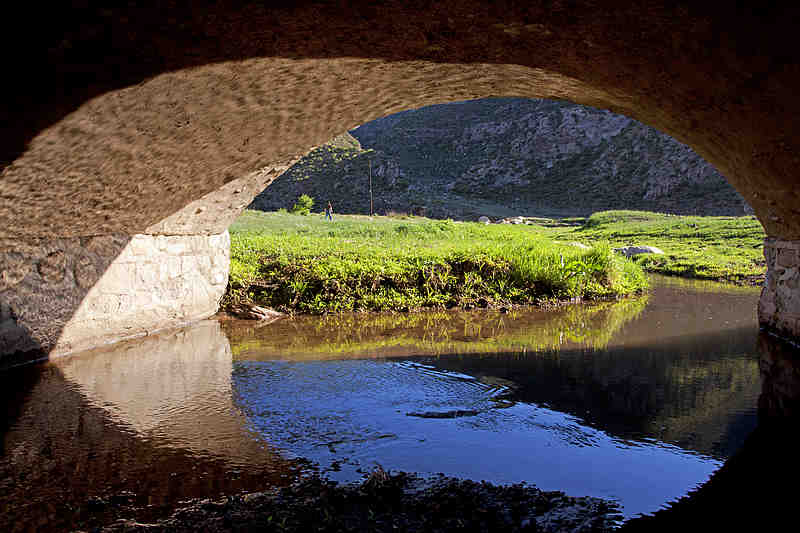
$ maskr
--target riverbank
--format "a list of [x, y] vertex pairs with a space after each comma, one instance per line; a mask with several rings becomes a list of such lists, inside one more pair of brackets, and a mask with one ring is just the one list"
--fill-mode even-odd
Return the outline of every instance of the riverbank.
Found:
[[363, 531], [384, 532], [506, 531], [511, 532], [610, 532], [620, 519], [616, 505], [597, 498], [573, 498], [558, 492], [547, 492], [528, 485], [501, 485], [442, 477], [427, 479], [404, 473], [388, 474], [379, 467], [361, 483], [340, 485], [327, 479], [313, 476], [279, 489], [230, 497], [219, 501], [195, 500], [173, 513], [171, 517], [156, 523], [144, 524], [129, 520], [122, 520], [102, 529], [103, 533], [126, 532], [219, 532], [244, 531], [306, 532], [310, 531], [338, 533]]
[[509, 308], [520, 305], [545, 305], [564, 300], [614, 298], [642, 292], [647, 286], [647, 278], [639, 266], [615, 253], [603, 242], [588, 248], [555, 242], [534, 226], [489, 225], [418, 218], [339, 216], [332, 223], [317, 215], [308, 216], [247, 211], [231, 227], [231, 276], [223, 307], [231, 307], [240, 304], [255, 304], [283, 311], [317, 314], [347, 311], [413, 310], [427, 308]]

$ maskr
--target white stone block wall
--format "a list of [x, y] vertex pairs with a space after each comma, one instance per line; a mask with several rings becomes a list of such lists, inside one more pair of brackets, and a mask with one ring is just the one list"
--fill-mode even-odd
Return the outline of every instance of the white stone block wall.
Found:
[[34, 241], [4, 251], [0, 246], [0, 367], [41, 357], [59, 355], [150, 333], [154, 331], [186, 324], [215, 314], [226, 287], [230, 263], [230, 236], [226, 232], [213, 235], [116, 235]]

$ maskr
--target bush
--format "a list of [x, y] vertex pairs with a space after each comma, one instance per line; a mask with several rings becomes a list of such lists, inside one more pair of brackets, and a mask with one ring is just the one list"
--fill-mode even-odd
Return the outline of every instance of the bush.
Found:
[[306, 194], [304, 194], [299, 197], [297, 201], [291, 209], [291, 213], [298, 214], [306, 216], [310, 214], [310, 211], [313, 206], [313, 198]]

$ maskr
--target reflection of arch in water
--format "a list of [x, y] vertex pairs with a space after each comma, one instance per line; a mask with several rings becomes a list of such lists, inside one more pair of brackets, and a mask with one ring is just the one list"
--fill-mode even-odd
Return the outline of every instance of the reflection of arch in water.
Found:
[[231, 357], [228, 343], [216, 322], [202, 322], [195, 326], [64, 358], [52, 364], [14, 369], [4, 373], [0, 400], [9, 403], [9, 417], [0, 420], [0, 530], [9, 531], [86, 529], [92, 520], [113, 520], [113, 516], [86, 507], [88, 498], [107, 498], [122, 491], [132, 492], [144, 519], [169, 510], [176, 502], [195, 497], [203, 498], [285, 484], [296, 477], [299, 467], [286, 460], [248, 431], [244, 417], [231, 402]]
[[796, 459], [800, 427], [797, 407], [800, 403], [800, 360], [796, 347], [763, 333], [758, 338], [759, 364], [761, 370], [762, 390], [759, 400], [759, 414], [758, 427], [747, 437], [742, 448], [715, 473], [709, 481], [687, 496], [671, 504], [651, 517], [637, 519], [626, 523], [620, 531], [666, 532], [681, 529], [696, 531], [778, 531], [792, 528], [795, 524], [796, 506], [796, 492], [793, 485], [800, 476], [800, 464]]
[[91, 404], [101, 408], [114, 420], [134, 431], [138, 437], [166, 446], [183, 449], [193, 454], [221, 458], [232, 465], [245, 466], [259, 465], [270, 454], [254, 435], [249, 434], [245, 417], [233, 403], [231, 395], [231, 376], [232, 364], [230, 344], [216, 321], [204, 321], [190, 327], [119, 344], [110, 348], [94, 350], [57, 360], [56, 365], [67, 379], [75, 385]]
[[[208, 368], [202, 372], [188, 371], [189, 375], [203, 375], [217, 385], [225, 383], [224, 368], [230, 369], [230, 353], [215, 324], [206, 323], [197, 328], [147, 339], [142, 352], [132, 345], [123, 348], [116, 357], [112, 351], [108, 360], [99, 353], [89, 355], [86, 362], [73, 365], [66, 358], [48, 367], [51, 374], [61, 374], [59, 367], [68, 368], [71, 378], [64, 384], [45, 375], [32, 385], [33, 390], [52, 387], [58, 394], [28, 394], [19, 418], [36, 421], [37, 433], [24, 435], [13, 429], [4, 435], [6, 448], [17, 459], [14, 468], [30, 464], [43, 465], [47, 478], [60, 479], [74, 477], [74, 465], [67, 460], [68, 472], [47, 469], [63, 451], [71, 449], [65, 444], [81, 437], [95, 439], [90, 446], [99, 456], [87, 462], [86, 458], [77, 460], [96, 482], [97, 470], [108, 465], [120, 469], [120, 446], [135, 448], [128, 460], [136, 461], [151, 446], [160, 446], [158, 428], [188, 428], [193, 431], [191, 425], [169, 424], [169, 413], [178, 411], [181, 402], [191, 397], [163, 388], [165, 401], [174, 408], [159, 409], [157, 401], [144, 400], [142, 409], [116, 407], [124, 393], [109, 391], [91, 376], [99, 375], [98, 381], [110, 379], [122, 383], [122, 378], [112, 378], [109, 368], [120, 367], [125, 375], [142, 370], [147, 379], [155, 379], [164, 372], [172, 386], [179, 389], [193, 382], [182, 378], [192, 366], [202, 367], [204, 358], [197, 353], [209, 346]], [[642, 526], [643, 532], [682, 526], [691, 530], [702, 524], [714, 527], [769, 520], [771, 514], [785, 519], [793, 504], [794, 492], [780, 490], [785, 481], [793, 479], [797, 469], [793, 460], [798, 429], [795, 419], [799, 376], [796, 349], [762, 336], [759, 340], [763, 386], [760, 404], [762, 408], [759, 428], [747, 439], [744, 449], [726, 464], [709, 484], [652, 520], [634, 521], [628, 525], [632, 528]], [[17, 501], [28, 501], [27, 507], [39, 512], [54, 497], [39, 486], [35, 493], [23, 493], [22, 484], [16, 484], [6, 497], [18, 497]], [[189, 348], [186, 357], [179, 357], [156, 372], [148, 370], [153, 362], [144, 351], [152, 351], [169, 360], [165, 349]], [[97, 420], [104, 424], [93, 412], [113, 412], [114, 425], [126, 418], [135, 422], [122, 424], [123, 429], [109, 439], [109, 433], [98, 429]], [[135, 398], [140, 397], [146, 380], [127, 380], [120, 389]], [[731, 331], [706, 340], [709, 345], [730, 342], [731, 348], [741, 341]], [[201, 442], [194, 451], [202, 456], [217, 453], [216, 448]], [[77, 391], [91, 402], [73, 406], [67, 399]], [[132, 439], [124, 432], [132, 430], [158, 436], [152, 439]], [[176, 435], [176, 440], [164, 443], [169, 447], [185, 445], [186, 436]], [[223, 465], [215, 473], [222, 476], [230, 465]], [[158, 338], [164, 338], [164, 348], [158, 348]], [[213, 385], [205, 391], [216, 396]], [[60, 398], [57, 406], [52, 405], [51, 398]], [[198, 465], [209, 468], [202, 457]], [[204, 423], [214, 424], [213, 419], [205, 418]], [[16, 470], [30, 476], [30, 470]]]
[[800, 300], [797, 296], [800, 227], [795, 197], [800, 107], [795, 95], [798, 56], [793, 38], [797, 8], [717, 9], [654, 0], [636, 3], [576, 2], [567, 7], [541, 3], [497, 3], [474, 0], [425, 7], [390, 0], [380, 6], [355, 1], [345, 10], [336, 5], [302, 3], [271, 9], [255, 3], [243, 6], [218, 3], [111, 9], [66, 10], [51, 16], [56, 25], [43, 24], [37, 12], [14, 61], [38, 66], [33, 75], [15, 80], [0, 125], [3, 194], [0, 203], [0, 254], [4, 274], [0, 283], [0, 350], [4, 353], [37, 348], [64, 353], [99, 340], [114, 340], [210, 315], [224, 286], [227, 255], [226, 227], [253, 196], [302, 154], [358, 124], [398, 111], [426, 105], [491, 96], [542, 97], [564, 99], [625, 114], [675, 136], [717, 167], [752, 206], [768, 233], [766, 253], [770, 273], [760, 311], [763, 323], [791, 335], [799, 332]]

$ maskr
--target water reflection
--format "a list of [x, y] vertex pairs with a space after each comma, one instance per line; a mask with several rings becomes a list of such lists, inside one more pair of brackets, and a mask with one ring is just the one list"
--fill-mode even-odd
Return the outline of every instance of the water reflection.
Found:
[[762, 379], [762, 391], [758, 403], [760, 421], [772, 427], [790, 426], [796, 427], [795, 421], [800, 420], [800, 351], [797, 346], [776, 339], [771, 336], [762, 333], [758, 339], [758, 345], [760, 357], [759, 366]]
[[642, 517], [628, 522], [623, 526], [622, 531], [645, 532], [675, 531], [679, 529], [698, 531], [790, 531], [795, 529], [796, 492], [794, 487], [800, 477], [800, 463], [796, 462], [797, 444], [800, 434], [800, 421], [797, 417], [800, 404], [800, 349], [763, 333], [758, 337], [759, 364], [763, 387], [758, 400], [758, 426], [747, 436], [742, 445], [704, 485], [652, 516]]
[[488, 383], [467, 375], [444, 372], [417, 363], [353, 360], [317, 362], [239, 362], [234, 369], [238, 401], [256, 428], [273, 444], [326, 466], [334, 479], [353, 480], [377, 463], [387, 468], [505, 483], [528, 481], [545, 490], [561, 490], [573, 495], [587, 495], [620, 500], [626, 515], [656, 511], [663, 502], [679, 497], [696, 484], [705, 480], [722, 462], [660, 442], [627, 440], [586, 424], [582, 418], [531, 403], [518, 401], [513, 391], [493, 381]]
[[[763, 421], [795, 419], [800, 378], [792, 349], [775, 350], [770, 339], [760, 338], [761, 361], [756, 356], [755, 290], [722, 290], [661, 280], [649, 298], [540, 311], [365, 315], [282, 320], [259, 329], [229, 327], [230, 343], [216, 321], [0, 375], [0, 401], [6, 415], [0, 423], [0, 531], [87, 529], [113, 516], [102, 510], [86, 510], [86, 498], [131, 491], [142, 508], [135, 517], [145, 519], [188, 497], [216, 495], [284, 483], [299, 472], [291, 457], [313, 457], [334, 477], [350, 479], [375, 462], [392, 469], [449, 473], [496, 481], [525, 481], [579, 495], [593, 494], [621, 499], [628, 515], [657, 509], [703, 482], [725, 460], [733, 456], [713, 477], [714, 481], [659, 515], [667, 523], [685, 525], [687, 500], [722, 513], [711, 496], [728, 484], [744, 491], [746, 481], [769, 482], [749, 472], [787, 460], [788, 443], [776, 443], [776, 435], [788, 435], [796, 425]], [[785, 453], [778, 460], [765, 449]]]
[[628, 346], [621, 342], [604, 350], [568, 349], [550, 353], [542, 353], [535, 357], [519, 353], [487, 355], [483, 354], [461, 355], [432, 358], [425, 361], [437, 369], [468, 374], [489, 382], [496, 381], [514, 384], [514, 400], [542, 405], [580, 417], [588, 424], [626, 439], [652, 438], [704, 454], [723, 459], [740, 447], [745, 437], [756, 425], [755, 405], [760, 388], [753, 327], [722, 332], [669, 337], [654, 345]]
[[3, 405], [9, 415], [2, 422], [0, 466], [0, 531], [59, 531], [94, 524], [113, 518], [113, 509], [87, 509], [87, 498], [107, 498], [130, 492], [143, 518], [165, 512], [168, 506], [188, 497], [226, 494], [266, 484], [282, 484], [298, 470], [246, 429], [245, 419], [231, 400], [231, 349], [217, 322], [208, 321], [196, 326], [58, 360], [53, 363], [20, 368], [0, 374]]
[[247, 422], [231, 400], [232, 355], [230, 345], [217, 322], [206, 321], [189, 328], [144, 338], [118, 346], [111, 351], [101, 349], [84, 352], [78, 357], [57, 359], [52, 363], [90, 404], [103, 409], [108, 417], [137, 434], [137, 438], [164, 446], [186, 450], [197, 456], [219, 457], [235, 466], [243, 466], [258, 462], [265, 448], [254, 435], [247, 439], [243, 431]]
[[518, 350], [525, 351], [552, 350], [568, 346], [602, 347], [608, 344], [618, 330], [641, 314], [647, 305], [648, 296], [589, 305], [570, 305], [556, 311], [520, 310], [503, 313], [496, 311], [441, 311], [393, 314], [350, 314], [317, 316], [300, 316], [270, 324], [266, 327], [256, 328], [245, 322], [226, 324], [235, 360], [285, 359], [289, 360], [362, 357], [382, 357], [412, 355], [468, 353], [492, 353]]
[[[654, 291], [647, 296], [589, 305], [571, 305], [555, 311], [517, 310], [506, 314], [498, 311], [446, 311], [388, 314], [349, 314], [318, 316], [299, 316], [275, 322], [263, 327], [256, 327], [245, 321], [227, 323], [225, 327], [236, 360], [286, 359], [301, 360], [457, 354], [464, 353], [531, 352], [578, 348], [604, 348], [618, 346], [652, 346], [671, 338], [749, 328], [754, 332], [756, 327], [755, 306], [759, 290], [748, 287], [732, 287], [712, 282], [694, 281], [660, 276], [653, 278]], [[748, 351], [754, 340], [748, 340]]]
[[757, 290], [729, 290], [658, 281], [649, 301], [629, 300], [593, 306], [573, 306], [554, 312], [521, 311], [508, 315], [493, 312], [420, 314], [413, 316], [339, 316], [309, 323], [306, 318], [281, 321], [242, 336], [232, 329], [236, 399], [256, 429], [277, 446], [320, 463], [339, 479], [352, 479], [372, 465], [504, 482], [527, 480], [545, 488], [621, 500], [626, 516], [655, 510], [705, 480], [744, 440], [756, 425], [756, 401], [760, 388], [755, 346]]

